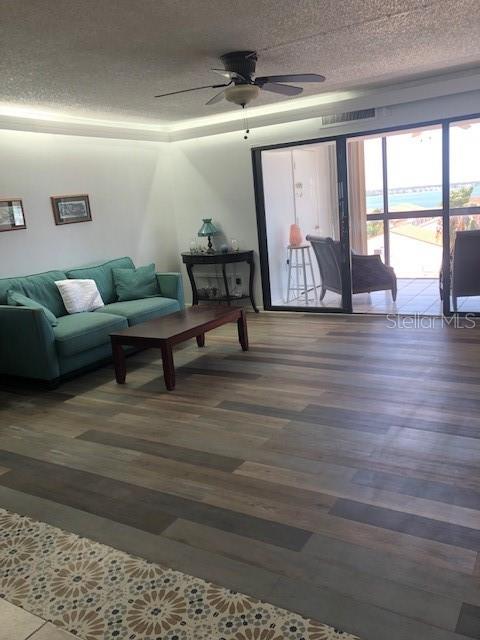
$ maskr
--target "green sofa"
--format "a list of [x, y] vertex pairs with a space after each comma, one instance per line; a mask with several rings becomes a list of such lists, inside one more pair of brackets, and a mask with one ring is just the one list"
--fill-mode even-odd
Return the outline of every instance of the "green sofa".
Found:
[[[64, 271], [58, 270], [22, 277], [0, 279], [0, 375], [29, 378], [53, 382], [66, 375], [103, 362], [111, 356], [110, 333], [147, 320], [181, 310], [184, 305], [182, 280], [180, 273], [158, 273], [156, 276], [160, 294], [156, 297], [118, 302], [112, 276], [112, 268], [135, 268], [129, 256], [105, 262]], [[89, 278], [95, 280], [105, 305], [95, 311], [68, 315], [55, 282], [67, 278]], [[43, 310], [7, 305], [7, 292], [10, 288], [20, 292], [51, 310], [58, 320], [57, 326], [52, 327]]]

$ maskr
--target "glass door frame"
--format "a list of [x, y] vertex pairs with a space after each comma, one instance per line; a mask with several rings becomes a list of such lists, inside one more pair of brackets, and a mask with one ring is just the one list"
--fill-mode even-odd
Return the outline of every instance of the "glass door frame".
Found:
[[[332, 136], [317, 139], [251, 148], [255, 198], [257, 217], [257, 227], [260, 257], [260, 265], [264, 310], [281, 311], [327, 313], [352, 313], [349, 228], [346, 135]], [[319, 144], [325, 142], [335, 142], [336, 156], [339, 235], [340, 242], [342, 298], [341, 307], [322, 307], [312, 304], [302, 306], [282, 305], [273, 305], [271, 297], [266, 218], [262, 164], [262, 152], [266, 151]]]
[[[291, 142], [255, 147], [251, 149], [260, 261], [264, 309], [281, 311], [352, 314], [351, 265], [350, 251], [347, 168], [347, 140], [359, 137], [392, 133], [425, 127], [440, 126], [442, 130], [442, 209], [428, 210], [428, 215], [435, 214], [435, 217], [442, 217], [443, 265], [450, 265], [450, 126], [462, 121], [480, 119], [480, 113], [456, 116], [374, 129], [370, 129], [342, 134]], [[295, 307], [284, 305], [272, 305], [271, 299], [266, 222], [261, 155], [263, 151], [321, 143], [324, 142], [336, 142], [338, 190], [338, 204], [341, 256], [342, 306], [337, 308], [310, 306]], [[453, 315], [450, 304], [450, 268], [442, 269], [443, 315], [447, 317]], [[468, 215], [473, 213], [480, 214], [480, 207], [457, 208], [452, 210], [452, 215]], [[480, 312], [463, 312], [459, 311], [455, 314], [461, 317], [466, 315], [480, 317]], [[397, 212], [396, 217], [413, 217], [410, 211], [403, 216]], [[421, 213], [424, 218], [426, 212], [417, 212], [417, 218]], [[383, 152], [383, 162], [386, 162], [385, 152]], [[384, 191], [384, 198], [389, 196]], [[384, 165], [384, 181], [386, 175]], [[382, 145], [386, 144], [383, 138]]]

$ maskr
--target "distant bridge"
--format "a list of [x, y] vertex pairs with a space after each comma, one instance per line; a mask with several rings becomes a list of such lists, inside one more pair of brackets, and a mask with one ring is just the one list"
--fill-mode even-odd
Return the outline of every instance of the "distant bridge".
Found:
[[[442, 191], [442, 185], [436, 185], [408, 186], [392, 188], [389, 187], [388, 192], [391, 194], [414, 193], [430, 191]], [[450, 184], [450, 188], [453, 190], [472, 187], [475, 188], [480, 185], [480, 181], [471, 181], [469, 182], [459, 182]], [[383, 191], [381, 188], [377, 190], [370, 190], [365, 193], [368, 196], [382, 195]]]

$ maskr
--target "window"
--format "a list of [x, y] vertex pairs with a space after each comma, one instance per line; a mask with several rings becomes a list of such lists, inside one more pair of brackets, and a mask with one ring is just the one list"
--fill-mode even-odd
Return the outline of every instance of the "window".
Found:
[[440, 127], [417, 129], [392, 135], [386, 137], [387, 174], [388, 186], [388, 210], [391, 215], [397, 212], [407, 212], [442, 209], [442, 131]]
[[[480, 139], [480, 121], [464, 121], [450, 124], [450, 209], [473, 208], [478, 208], [480, 213], [480, 165], [479, 161]], [[462, 226], [466, 229], [479, 229], [477, 216], [472, 216], [471, 220], [462, 222]]]
[[364, 157], [365, 181], [366, 192], [366, 209], [367, 215], [381, 213], [384, 211], [383, 193], [382, 144], [382, 137], [368, 138], [363, 141]]

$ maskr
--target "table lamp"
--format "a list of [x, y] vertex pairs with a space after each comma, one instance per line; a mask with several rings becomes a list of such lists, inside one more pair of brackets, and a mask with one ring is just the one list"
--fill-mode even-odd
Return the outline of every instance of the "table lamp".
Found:
[[201, 227], [198, 233], [198, 237], [208, 237], [208, 246], [207, 253], [213, 253], [215, 252], [212, 245], [211, 236], [218, 234], [218, 230], [212, 222], [212, 218], [205, 218]]

